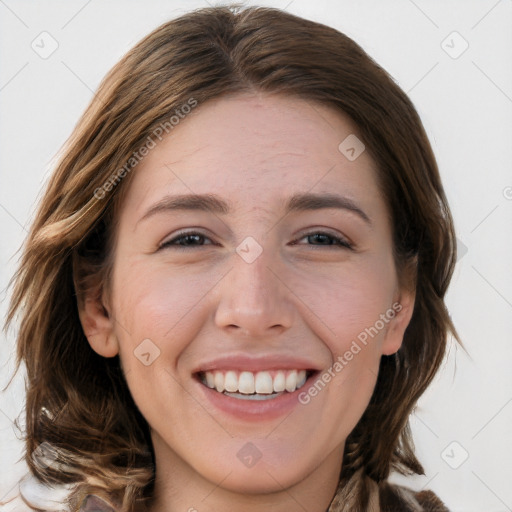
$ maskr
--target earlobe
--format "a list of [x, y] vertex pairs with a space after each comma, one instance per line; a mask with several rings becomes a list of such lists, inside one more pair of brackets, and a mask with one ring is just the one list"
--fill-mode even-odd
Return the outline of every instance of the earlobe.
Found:
[[391, 355], [397, 352], [400, 348], [402, 344], [405, 331], [411, 320], [414, 308], [415, 300], [415, 293], [412, 291], [403, 291], [400, 295], [399, 299], [393, 304], [392, 310], [394, 311], [394, 315], [390, 321], [388, 327], [382, 347], [382, 355]]
[[119, 347], [117, 337], [115, 336], [113, 320], [100, 300], [89, 296], [84, 298], [79, 308], [79, 315], [83, 330], [92, 349], [100, 355], [107, 358], [116, 356], [119, 352]]

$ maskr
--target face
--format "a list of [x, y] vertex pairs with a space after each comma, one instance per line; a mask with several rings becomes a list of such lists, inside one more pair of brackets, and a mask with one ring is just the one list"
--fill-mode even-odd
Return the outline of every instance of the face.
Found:
[[354, 159], [353, 151], [337, 149], [346, 138], [359, 132], [349, 118], [327, 107], [292, 97], [244, 94], [213, 100], [197, 107], [136, 167], [120, 213], [106, 316], [90, 304], [81, 311], [81, 319], [93, 349], [107, 357], [119, 354], [132, 396], [151, 428], [158, 469], [179, 467], [232, 491], [265, 492], [289, 487], [320, 470], [339, 475], [345, 440], [364, 412], [375, 386], [381, 356], [398, 351], [413, 308], [413, 297], [399, 286], [392, 250], [392, 232], [387, 205], [378, 185], [376, 167], [366, 150]]

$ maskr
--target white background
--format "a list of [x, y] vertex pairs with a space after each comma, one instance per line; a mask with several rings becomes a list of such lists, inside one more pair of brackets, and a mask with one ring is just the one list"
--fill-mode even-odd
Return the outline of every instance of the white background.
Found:
[[[384, 0], [277, 0], [263, 3], [337, 28], [356, 40], [376, 61], [383, 65], [410, 96], [419, 111], [435, 151], [455, 221], [461, 252], [447, 301], [454, 321], [471, 358], [453, 344], [438, 378], [422, 398], [411, 421], [418, 454], [427, 475], [410, 479], [406, 483], [415, 489], [432, 488], [454, 512], [503, 512], [512, 510], [512, 369], [512, 274], [511, 270], [512, 196], [512, 0]], [[206, 1], [37, 1], [0, 0], [0, 284], [0, 314], [5, 317], [8, 295], [7, 284], [16, 267], [17, 255], [54, 157], [91, 98], [102, 77], [129, 48], [156, 26], [189, 10], [208, 5]], [[25, 466], [16, 462], [23, 452], [12, 422], [23, 408], [22, 374], [0, 397], [0, 500], [14, 496]], [[4, 387], [13, 370], [14, 330], [2, 336], [0, 347], [0, 386]], [[58, 43], [57, 51], [44, 60], [30, 46], [46, 30]], [[4, 510], [22, 510], [22, 506], [11, 503]], [[464, 47], [464, 39], [470, 45], [464, 53], [453, 59]]]

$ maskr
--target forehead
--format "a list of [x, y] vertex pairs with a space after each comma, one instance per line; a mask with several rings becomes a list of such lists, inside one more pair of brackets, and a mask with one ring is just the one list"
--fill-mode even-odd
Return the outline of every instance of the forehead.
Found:
[[352, 198], [364, 196], [370, 201], [381, 200], [376, 180], [375, 164], [366, 150], [352, 162], [338, 147], [349, 137], [359, 137], [357, 127], [347, 115], [323, 104], [291, 96], [262, 94], [238, 94], [218, 98], [199, 105], [166, 135], [137, 166], [128, 194], [135, 210], [140, 211], [150, 202], [156, 200], [164, 194], [219, 193], [238, 205], [258, 209], [272, 208], [286, 195], [298, 192], [338, 192]]

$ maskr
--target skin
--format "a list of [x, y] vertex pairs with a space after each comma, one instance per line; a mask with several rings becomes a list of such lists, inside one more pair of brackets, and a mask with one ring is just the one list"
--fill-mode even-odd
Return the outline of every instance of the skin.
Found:
[[[392, 253], [392, 232], [388, 209], [377, 182], [375, 164], [366, 150], [355, 161], [349, 161], [337, 147], [349, 135], [359, 133], [350, 118], [328, 107], [292, 97], [263, 94], [240, 94], [216, 99], [196, 107], [137, 167], [120, 212], [112, 280], [101, 304], [89, 296], [79, 314], [91, 347], [106, 358], [120, 354], [130, 391], [151, 428], [156, 460], [155, 498], [151, 510], [187, 511], [325, 511], [335, 493], [346, 438], [365, 411], [375, 385], [381, 356], [398, 351], [415, 303], [413, 293], [400, 288]], [[307, 405], [298, 404], [287, 416], [251, 422], [227, 416], [205, 400], [192, 373], [199, 363], [227, 354], [301, 356], [326, 372], [365, 328], [369, 328], [398, 301], [402, 308]], [[213, 193], [232, 203], [233, 211], [227, 215], [196, 211], [162, 211], [141, 220], [148, 209], [166, 195]], [[335, 208], [284, 213], [285, 199], [297, 192], [336, 193], [352, 200], [369, 217], [369, 223], [351, 210]], [[250, 235], [264, 250], [250, 265], [235, 250]], [[161, 350], [159, 356], [146, 367], [133, 353], [146, 338]], [[159, 249], [159, 245], [176, 237], [184, 227], [203, 235], [180, 250], [177, 244]], [[236, 453], [249, 441], [261, 452], [261, 459], [251, 468], [241, 463]], [[305, 236], [325, 231], [352, 243], [352, 249], [328, 243], [333, 239]]]

